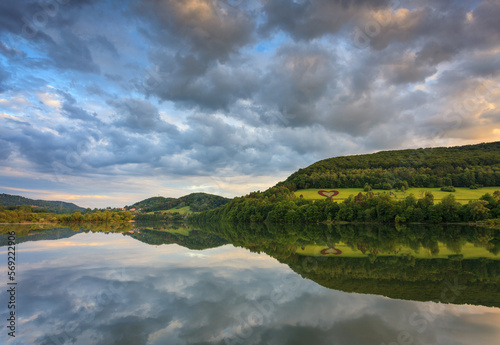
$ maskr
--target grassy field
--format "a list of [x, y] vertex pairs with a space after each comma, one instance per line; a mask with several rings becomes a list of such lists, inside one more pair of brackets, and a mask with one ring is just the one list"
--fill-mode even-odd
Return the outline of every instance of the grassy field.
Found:
[[[176, 212], [182, 215], [192, 213], [189, 206], [185, 206], [185, 207], [169, 209], [170, 210], [166, 210], [154, 211], [157, 212], [173, 213], [177, 213]], [[154, 212], [150, 212], [146, 214], [154, 214]]]
[[[439, 242], [439, 253], [433, 257], [428, 249], [421, 249], [417, 251], [407, 247], [397, 247], [398, 254], [391, 251], [386, 253], [380, 252], [376, 256], [395, 256], [410, 255], [416, 258], [422, 259], [427, 258], [448, 258], [449, 255], [456, 255], [457, 253], [447, 248], [445, 244]], [[347, 257], [368, 257], [368, 251], [365, 255], [359, 250], [354, 250], [345, 244], [340, 243], [334, 246], [343, 252], [338, 255], [329, 254], [327, 255], [322, 255], [320, 251], [328, 247], [327, 246], [309, 245], [304, 247], [304, 249], [298, 248], [296, 252], [301, 255], [310, 256], [324, 256]], [[460, 252], [463, 256], [463, 258], [468, 259], [481, 258], [481, 257], [493, 259], [500, 259], [500, 257], [489, 252], [484, 248], [475, 246], [471, 243], [465, 243], [462, 247]]]
[[[440, 191], [440, 188], [411, 188], [404, 192], [380, 190], [372, 190], [375, 194], [380, 193], [378, 194], [394, 192], [394, 199], [401, 200], [412, 194], [417, 198], [421, 198], [425, 191], [431, 191], [433, 194], [436, 201], [440, 200], [449, 194], [453, 194], [458, 202], [465, 204], [469, 202], [469, 200], [476, 200], [486, 193], [492, 194], [495, 190], [500, 190], [500, 187], [485, 187], [474, 190], [473, 189], [456, 187], [456, 192], [453, 193]], [[329, 189], [326, 188], [322, 189], [310, 189], [298, 190], [294, 193], [298, 198], [301, 194], [306, 199], [320, 200], [326, 198], [318, 194], [318, 190], [336, 190], [340, 193], [332, 199], [339, 202], [340, 202], [352, 195], [356, 195], [361, 192], [365, 193], [362, 188], [333, 188]]]

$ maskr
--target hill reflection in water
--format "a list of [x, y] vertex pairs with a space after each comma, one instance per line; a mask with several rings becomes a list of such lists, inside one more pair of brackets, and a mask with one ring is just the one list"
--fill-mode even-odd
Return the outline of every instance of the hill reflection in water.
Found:
[[[410, 339], [416, 344], [447, 343], [473, 345], [479, 343], [493, 344], [500, 335], [498, 324], [500, 317], [499, 304], [498, 287], [498, 233], [491, 228], [451, 227], [335, 226], [281, 227], [220, 225], [211, 227], [181, 226], [169, 228], [162, 224], [80, 225], [38, 228], [34, 226], [1, 226], [1, 232], [16, 230], [18, 238], [19, 271], [18, 318], [21, 325], [15, 340], [23, 344], [304, 344], [388, 344]], [[320, 253], [324, 248], [340, 248], [340, 253], [335, 249], [325, 256]], [[0, 318], [7, 319], [7, 308], [0, 310]], [[6, 332], [0, 335], [0, 343], [7, 343]], [[7, 300], [7, 291], [0, 291], [0, 299]], [[2, 234], [2, 252], [6, 253], [5, 238]]]

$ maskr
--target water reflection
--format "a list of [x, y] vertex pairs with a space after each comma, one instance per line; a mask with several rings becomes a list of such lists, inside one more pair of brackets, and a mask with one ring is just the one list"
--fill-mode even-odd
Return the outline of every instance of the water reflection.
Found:
[[[297, 273], [326, 287], [342, 291], [378, 294], [394, 298], [424, 301], [435, 301], [449, 303], [500, 306], [500, 292], [498, 288], [500, 267], [499, 255], [500, 245], [500, 231], [493, 228], [454, 225], [446, 226], [405, 226], [397, 227], [390, 225], [349, 225], [323, 226], [319, 225], [296, 227], [267, 226], [257, 225], [251, 226], [220, 224], [206, 229], [224, 237], [232, 243], [257, 252], [264, 252], [287, 264]], [[328, 252], [324, 249], [335, 249]]]
[[[494, 344], [499, 338], [500, 309], [490, 307], [396, 300], [376, 295], [348, 293], [325, 288], [312, 280], [325, 279], [326, 272], [333, 282], [351, 277], [354, 288], [364, 281], [374, 280], [380, 291], [384, 291], [385, 274], [403, 275], [401, 266], [374, 269], [370, 266], [398, 256], [382, 255], [386, 249], [380, 249], [375, 259], [365, 253], [366, 257], [330, 257], [306, 255], [300, 251], [308, 246], [336, 246], [340, 243], [357, 249], [357, 242], [349, 242], [347, 236], [358, 239], [370, 248], [392, 234], [390, 229], [381, 230], [384, 235], [369, 234], [355, 228], [338, 230], [318, 227], [299, 232], [292, 228], [241, 227], [237, 228], [213, 227], [209, 229], [179, 228], [168, 231], [158, 226], [135, 225], [125, 229], [108, 228], [103, 232], [94, 232], [92, 226], [53, 229], [44, 231], [19, 229], [19, 291], [18, 298], [19, 320], [18, 337], [8, 340], [5, 331], [0, 336], [0, 343], [16, 344], [314, 344]], [[495, 231], [486, 229], [480, 236], [489, 239], [478, 244], [465, 229], [458, 232], [465, 240], [452, 236], [454, 243], [462, 243], [461, 249], [474, 242], [494, 256]], [[415, 233], [409, 237], [410, 230], [398, 229], [398, 233], [409, 235], [392, 239], [399, 244], [412, 244], [427, 238], [428, 230], [422, 230], [420, 239]], [[448, 270], [452, 271], [469, 259], [415, 259], [414, 271], [425, 276], [425, 271], [419, 271], [419, 261], [439, 260], [453, 263]], [[498, 275], [492, 271], [461, 289], [461, 279], [457, 289], [461, 294], [479, 281], [497, 282]], [[412, 289], [411, 271], [408, 267], [405, 289]], [[434, 231], [430, 238], [445, 246], [446, 242]], [[437, 277], [441, 266], [433, 267], [426, 272]], [[6, 320], [6, 308], [0, 308], [0, 319]], [[491, 305], [498, 305], [499, 297], [490, 297]], [[306, 276], [304, 269], [312, 275], [304, 279], [294, 271]], [[444, 284], [440, 290], [447, 288], [453, 297], [453, 290]], [[1, 291], [0, 299], [6, 301], [6, 293]], [[5, 267], [0, 267], [0, 275], [5, 276]], [[485, 262], [499, 262], [491, 259], [481, 259]], [[231, 246], [227, 241], [246, 248]], [[3, 246], [1, 255], [7, 255]], [[495, 263], [490, 270], [499, 268]]]

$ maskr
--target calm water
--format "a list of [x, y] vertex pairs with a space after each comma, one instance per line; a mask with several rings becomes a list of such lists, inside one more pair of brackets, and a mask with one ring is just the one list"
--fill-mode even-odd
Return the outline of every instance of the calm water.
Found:
[[7, 336], [7, 258], [6, 235], [2, 236], [0, 279], [3, 288], [0, 296], [1, 344], [345, 344], [500, 344], [499, 250], [500, 238], [498, 231], [482, 228], [456, 227], [400, 227], [380, 226], [252, 227], [216, 226], [204, 229], [180, 227], [167, 230], [160, 225], [125, 225], [119, 226], [50, 227], [2, 226], [0, 232], [17, 231], [16, 278], [16, 338]]

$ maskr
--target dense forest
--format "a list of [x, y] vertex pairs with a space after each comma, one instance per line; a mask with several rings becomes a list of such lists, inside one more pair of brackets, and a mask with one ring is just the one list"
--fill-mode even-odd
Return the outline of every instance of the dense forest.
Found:
[[204, 193], [191, 193], [191, 194], [178, 198], [168, 198], [159, 196], [146, 199], [130, 206], [126, 206], [125, 209], [130, 209], [134, 208], [139, 210], [144, 213], [183, 207], [188, 206], [192, 212], [198, 212], [212, 209], [227, 204], [230, 200], [230, 199], [215, 195]]
[[429, 188], [449, 186], [460, 187], [500, 186], [500, 142], [480, 144], [446, 148], [447, 147], [406, 150], [384, 151], [372, 154], [346, 156], [327, 159], [319, 161], [294, 173], [278, 185], [285, 185], [291, 190], [313, 188], [363, 188], [366, 184], [375, 189], [397, 189], [413, 187], [425, 187]]
[[0, 194], [0, 205], [6, 207], [11, 206], [15, 206], [28, 205], [34, 208], [39, 208], [43, 209], [47, 212], [55, 213], [60, 214], [69, 213], [77, 211], [84, 212], [87, 210], [74, 204], [60, 201], [55, 201], [37, 200], [31, 199], [16, 195], [4, 194]]

